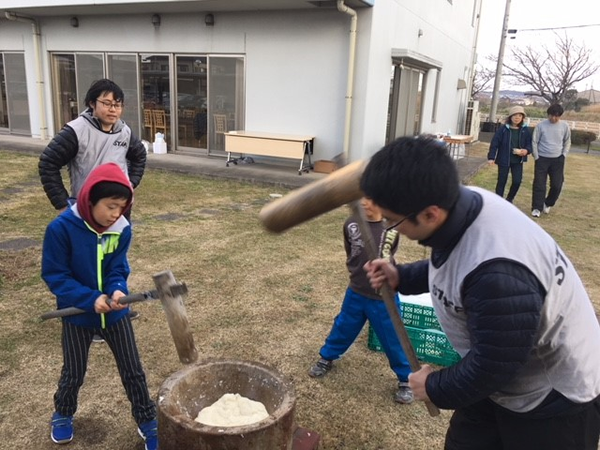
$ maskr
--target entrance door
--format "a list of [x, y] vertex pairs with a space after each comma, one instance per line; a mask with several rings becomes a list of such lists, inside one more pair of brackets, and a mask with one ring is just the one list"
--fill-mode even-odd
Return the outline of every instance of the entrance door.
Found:
[[163, 134], [169, 148], [171, 141], [171, 129], [172, 117], [171, 115], [172, 101], [170, 93], [170, 84], [169, 55], [140, 54], [142, 96], [142, 115], [143, 121], [142, 138], [150, 142], [154, 142], [155, 138], [155, 133], [159, 132]]
[[209, 86], [208, 107], [209, 155], [225, 155], [224, 132], [244, 129], [244, 111], [245, 107], [244, 96], [244, 62], [242, 57], [224, 57], [210, 56], [209, 61]]
[[71, 54], [55, 54], [52, 58], [53, 84], [55, 88], [53, 93], [54, 99], [54, 117], [55, 121], [54, 126], [56, 131], [60, 130], [64, 125], [77, 117], [79, 111], [77, 99], [77, 92], [75, 68], [75, 55]]
[[424, 72], [416, 68], [408, 67], [401, 64], [392, 66], [392, 75], [390, 89], [390, 95], [388, 119], [388, 127], [386, 135], [386, 142], [389, 142], [398, 137], [405, 136], [413, 136], [419, 134], [421, 130], [421, 115]]
[[136, 136], [140, 136], [139, 130], [140, 124], [139, 92], [137, 60], [137, 55], [133, 54], [109, 54], [107, 57], [107, 64], [108, 78], [112, 80], [122, 89], [124, 96], [124, 109], [121, 117], [128, 125]]
[[66, 123], [77, 118], [79, 114], [85, 110], [84, 99], [92, 83], [104, 77], [104, 62], [102, 54], [53, 54], [52, 59], [54, 114], [54, 125], [56, 131], [60, 130]]
[[208, 142], [208, 107], [207, 102], [208, 94], [207, 56], [176, 56], [177, 77], [176, 82], [177, 101], [178, 149], [187, 150], [198, 153], [200, 151], [205, 154]]
[[0, 74], [2, 83], [0, 87], [0, 128], [8, 128], [11, 133], [18, 134], [31, 135], [29, 108], [26, 81], [25, 62], [23, 53], [5, 53], [4, 55], [0, 54]]

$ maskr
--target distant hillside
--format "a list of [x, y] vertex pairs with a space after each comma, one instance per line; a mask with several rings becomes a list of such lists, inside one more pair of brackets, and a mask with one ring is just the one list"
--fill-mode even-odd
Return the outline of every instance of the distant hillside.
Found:
[[599, 104], [600, 102], [600, 91], [593, 89], [590, 89], [579, 92], [577, 95], [577, 98], [582, 99], [588, 100], [590, 104]]
[[[511, 90], [503, 90], [499, 91], [500, 96], [504, 97], [515, 98], [524, 98], [525, 96], [525, 92], [521, 91]], [[491, 98], [493, 93], [492, 91], [482, 91], [479, 95], [483, 96], [484, 97]]]
[[[501, 99], [509, 100], [514, 103], [527, 105], [535, 103], [547, 103], [546, 100], [538, 96], [532, 95], [528, 92], [513, 90], [501, 90], [499, 93]], [[600, 104], [600, 90], [589, 89], [577, 93], [577, 98], [588, 100], [590, 104]], [[483, 91], [477, 95], [477, 99], [480, 100], [491, 99], [493, 92], [491, 91]]]
[[[531, 105], [535, 103], [540, 104], [547, 104], [547, 101], [541, 97], [534, 95], [532, 95], [528, 92], [513, 90], [499, 90], [500, 100], [508, 101], [512, 104]], [[482, 101], [491, 100], [493, 92], [491, 91], [483, 91], [477, 95], [476, 99]]]

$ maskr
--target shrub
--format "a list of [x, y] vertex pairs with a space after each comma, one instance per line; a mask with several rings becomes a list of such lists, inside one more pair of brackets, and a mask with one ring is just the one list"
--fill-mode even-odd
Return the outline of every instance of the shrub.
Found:
[[592, 142], [596, 140], [597, 135], [593, 132], [574, 129], [571, 132], [571, 141], [572, 145], [587, 145]]

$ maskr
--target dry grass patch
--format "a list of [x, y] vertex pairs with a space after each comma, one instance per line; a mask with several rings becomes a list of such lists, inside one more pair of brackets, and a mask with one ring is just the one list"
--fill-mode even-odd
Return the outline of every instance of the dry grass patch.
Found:
[[[423, 405], [399, 406], [392, 401], [396, 381], [383, 354], [368, 350], [366, 329], [326, 379], [316, 381], [306, 376], [339, 309], [347, 281], [341, 229], [349, 210], [341, 208], [277, 236], [263, 231], [256, 217], [272, 192], [286, 193], [280, 189], [153, 170], [149, 170], [137, 192], [133, 213], [134, 237], [130, 255], [131, 272], [130, 289], [135, 292], [152, 288], [152, 274], [167, 269], [190, 288], [186, 303], [200, 357], [231, 358], [257, 361], [279, 369], [293, 380], [297, 395], [297, 423], [322, 434], [322, 450], [428, 450], [441, 447], [450, 412], [432, 420]], [[50, 441], [48, 421], [53, 409], [52, 399], [61, 366], [60, 321], [39, 322], [38, 315], [56, 305], [39, 276], [41, 242], [45, 226], [55, 215], [38, 182], [36, 157], [0, 151], [0, 216], [3, 222], [0, 243], [16, 239], [28, 239], [37, 244], [23, 249], [0, 249], [0, 434], [0, 449], [55, 449]], [[596, 259], [593, 251], [600, 243], [598, 202], [593, 199], [600, 179], [600, 160], [590, 155], [570, 155], [565, 189], [558, 207], [538, 222], [556, 237], [579, 270], [598, 310], [600, 285], [594, 272]], [[94, 344], [75, 422], [76, 436], [68, 449], [143, 449], [108, 346]], [[151, 391], [155, 395], [163, 381], [181, 367], [159, 302], [149, 302], [136, 306], [142, 317], [133, 323], [139, 348]], [[425, 257], [429, 253], [416, 243], [402, 240], [399, 260], [410, 261]], [[516, 204], [528, 213], [530, 204], [531, 162]], [[472, 182], [493, 188], [496, 171], [486, 167]]]

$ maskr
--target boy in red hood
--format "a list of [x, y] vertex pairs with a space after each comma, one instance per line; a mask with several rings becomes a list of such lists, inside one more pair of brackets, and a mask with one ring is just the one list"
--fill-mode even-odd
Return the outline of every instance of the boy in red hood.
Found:
[[132, 234], [130, 224], [123, 215], [131, 206], [133, 199], [133, 190], [128, 179], [120, 167], [112, 162], [97, 167], [89, 174], [74, 205], [53, 220], [46, 229], [42, 257], [42, 277], [57, 300], [58, 309], [74, 306], [87, 312], [62, 318], [62, 337], [63, 365], [57, 391], [54, 396], [55, 411], [52, 417], [51, 440], [59, 445], [73, 440], [73, 416], [76, 412], [78, 392], [83, 383], [88, 360], [89, 349], [94, 335], [98, 334], [107, 342], [113, 354], [138, 427], [138, 431], [145, 441], [145, 450], [155, 450], [157, 446], [156, 407], [149, 394], [145, 374], [140, 361], [127, 306], [119, 303], [119, 299], [128, 294], [127, 281], [130, 271], [127, 256]]

